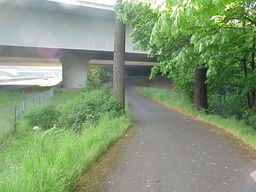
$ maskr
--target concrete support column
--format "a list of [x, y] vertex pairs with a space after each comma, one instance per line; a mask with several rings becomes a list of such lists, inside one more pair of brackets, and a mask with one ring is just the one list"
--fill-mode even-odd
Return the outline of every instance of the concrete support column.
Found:
[[63, 82], [62, 88], [80, 88], [83, 86], [87, 79], [88, 65], [89, 59], [88, 57], [76, 52], [72, 51], [65, 51], [63, 55], [60, 60], [62, 64]]

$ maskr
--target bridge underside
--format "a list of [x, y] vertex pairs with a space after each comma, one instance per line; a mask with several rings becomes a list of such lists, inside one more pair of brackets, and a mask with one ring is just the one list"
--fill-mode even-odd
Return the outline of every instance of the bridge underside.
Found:
[[[63, 88], [80, 88], [84, 84], [87, 79], [87, 74], [88, 66], [94, 66], [109, 67], [113, 65], [113, 52], [103, 51], [81, 50], [63, 49], [53, 48], [31, 47], [5, 46], [0, 46], [0, 65], [29, 65], [33, 66], [48, 65], [53, 66], [62, 65], [63, 71]], [[126, 53], [126, 64], [128, 69], [127, 72], [136, 74], [139, 73], [144, 72], [148, 73], [151, 67], [157, 64], [154, 59], [149, 59], [146, 54], [136, 53]]]
[[[0, 30], [0, 57], [4, 60], [0, 64], [7, 65], [13, 64], [12, 59], [23, 65], [27, 63], [30, 65], [42, 65], [39, 63], [50, 63], [50, 65], [63, 65], [63, 79], [64, 87], [71, 88], [78, 88], [87, 80], [87, 70], [89, 65], [96, 66], [108, 66], [112, 65], [114, 47], [115, 21], [115, 14], [112, 7], [95, 5], [95, 3], [84, 2], [81, 4], [64, 4], [57, 1], [20, 0], [6, 1], [0, 2], [0, 21], [1, 25]], [[145, 52], [138, 50], [133, 50], [134, 45], [130, 36], [131, 30], [128, 25], [126, 31], [126, 59], [128, 67], [143, 68], [152, 66], [156, 63], [147, 64], [147, 62], [155, 61], [148, 58]]]

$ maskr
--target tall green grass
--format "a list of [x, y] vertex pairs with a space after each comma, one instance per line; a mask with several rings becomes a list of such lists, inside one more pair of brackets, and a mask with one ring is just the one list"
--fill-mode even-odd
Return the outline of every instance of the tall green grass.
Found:
[[52, 191], [56, 192], [73, 191], [75, 190], [77, 180], [97, 157], [103, 152], [107, 150], [112, 143], [123, 135], [130, 124], [129, 116], [125, 115], [114, 119], [111, 119], [106, 116], [96, 125], [86, 125], [83, 131], [79, 134], [71, 130], [51, 130], [44, 132], [38, 132], [30, 135], [24, 142], [27, 146], [18, 147], [17, 142], [15, 147], [9, 149], [9, 153], [5, 153], [6, 158], [2, 160], [2, 171], [0, 174], [0, 192], [48, 192]]
[[7, 107], [12, 106], [16, 104], [24, 99], [25, 99], [25, 97], [22, 91], [0, 91], [0, 110], [1, 110]]
[[[11, 120], [9, 118], [11, 117], [4, 111], [0, 111], [0, 145], [4, 140], [4, 139], [14, 131], [14, 126]], [[9, 112], [8, 110], [7, 112]]]
[[30, 86], [22, 89], [10, 91], [0, 91], [0, 144], [10, 135], [14, 132], [14, 106], [17, 104], [21, 102], [25, 99], [33, 95], [41, 93], [41, 92], [49, 90], [51, 87]]
[[[31, 131], [32, 127], [27, 119], [22, 121], [16, 134], [12, 137], [0, 147], [0, 192], [66, 192], [75, 191], [77, 182], [79, 178], [102, 153], [107, 150], [109, 146], [119, 138], [123, 136], [131, 122], [130, 115], [120, 111], [119, 115], [113, 116], [113, 113], [111, 111], [102, 113], [100, 118], [96, 121], [91, 121], [81, 122], [81, 129], [74, 129], [67, 127], [63, 128], [59, 127], [46, 130]], [[63, 110], [63, 106], [67, 106], [75, 100], [83, 102], [94, 101], [94, 99], [99, 97], [102, 92], [101, 90], [89, 92], [65, 93], [61, 92], [55, 95], [51, 102], [55, 104], [56, 109]], [[61, 113], [61, 115], [78, 115], [81, 113], [65, 108], [67, 113]], [[105, 102], [110, 104], [108, 99], [103, 99]], [[87, 100], [80, 99], [86, 96]], [[94, 109], [89, 109], [93, 111]]]
[[11, 133], [14, 127], [13, 126], [12, 119], [10, 118], [14, 118], [14, 108], [13, 111], [11, 109], [7, 109], [8, 107], [13, 106], [18, 103], [24, 99], [25, 99], [25, 96], [22, 91], [0, 91], [0, 144], [6, 136]]
[[154, 88], [146, 88], [138, 92], [142, 95], [148, 98], [150, 98], [163, 104], [167, 106], [175, 108], [181, 111], [182, 112], [219, 127], [231, 133], [235, 136], [240, 139], [245, 143], [256, 149], [256, 130], [251, 127], [246, 125], [243, 121], [239, 121], [234, 118], [228, 118], [226, 119], [216, 115], [206, 114], [202, 112], [198, 112], [194, 111], [192, 102], [191, 102], [189, 98], [182, 94], [177, 93], [172, 91], [168, 91]]

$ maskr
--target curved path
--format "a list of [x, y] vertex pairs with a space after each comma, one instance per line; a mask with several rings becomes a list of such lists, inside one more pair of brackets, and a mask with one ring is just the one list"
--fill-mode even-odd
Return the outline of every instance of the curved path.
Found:
[[112, 171], [106, 175], [105, 181], [97, 184], [102, 186], [91, 191], [121, 192], [206, 192], [256, 192], [256, 184], [250, 176], [250, 173], [256, 170], [255, 156], [236, 141], [212, 126], [195, 120], [178, 112], [169, 109], [159, 104], [149, 100], [137, 94], [137, 87], [130, 87], [127, 93], [127, 97], [130, 109], [135, 121], [135, 127], [132, 128], [134, 133], [124, 145], [119, 158], [111, 167]]

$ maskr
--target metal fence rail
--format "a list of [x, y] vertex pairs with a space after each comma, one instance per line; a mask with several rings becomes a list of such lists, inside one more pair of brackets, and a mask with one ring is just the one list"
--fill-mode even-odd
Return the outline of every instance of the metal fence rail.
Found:
[[39, 105], [48, 102], [53, 97], [54, 93], [54, 87], [49, 90], [33, 96], [25, 100], [14, 106], [10, 107], [7, 108], [1, 111], [0, 112], [0, 141], [12, 133], [16, 131], [17, 127], [17, 123], [24, 118], [25, 111], [26, 113], [30, 107], [34, 105]]

